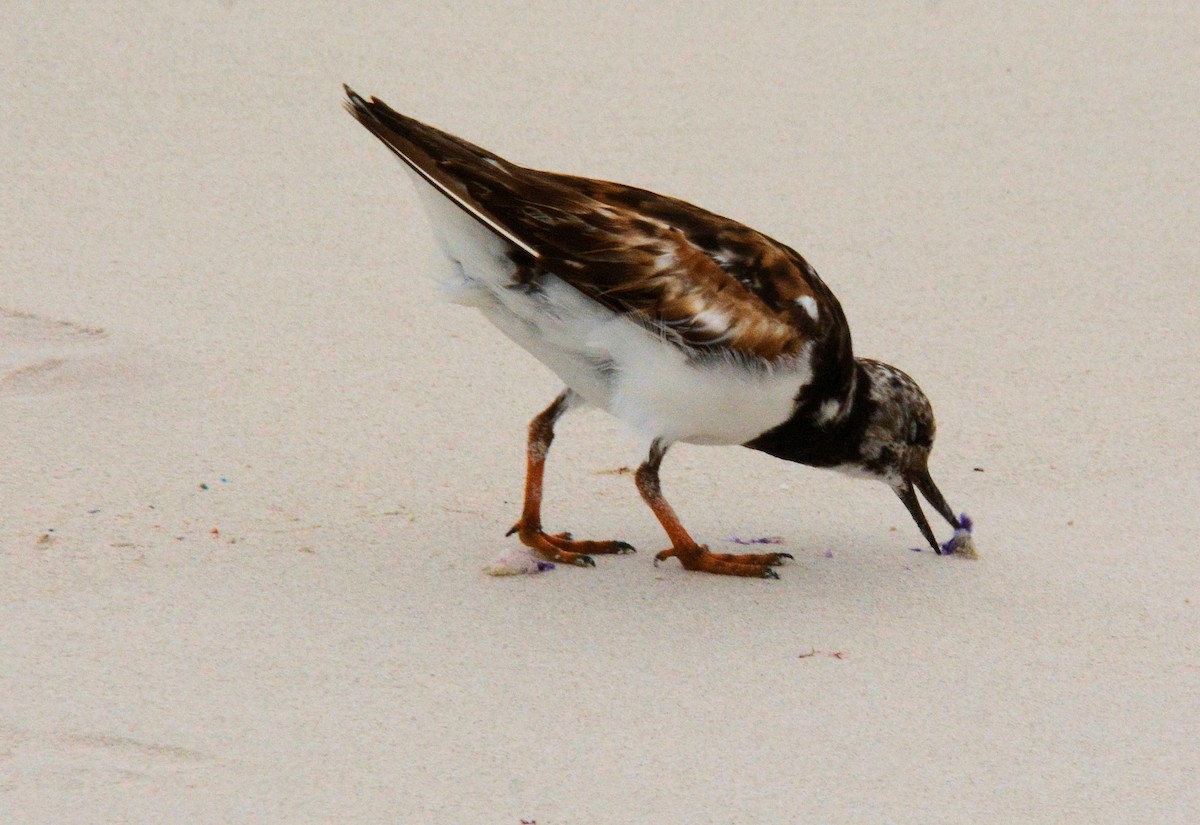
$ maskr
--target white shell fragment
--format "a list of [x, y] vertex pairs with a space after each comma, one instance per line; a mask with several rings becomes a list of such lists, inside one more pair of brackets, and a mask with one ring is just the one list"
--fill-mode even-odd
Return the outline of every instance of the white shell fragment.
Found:
[[533, 554], [531, 550], [525, 547], [511, 547], [505, 549], [497, 558], [483, 568], [483, 572], [493, 576], [506, 576], [528, 574], [536, 574], [554, 568], [554, 564], [540, 559]]
[[962, 526], [956, 529], [951, 539], [944, 543], [941, 548], [944, 554], [951, 554], [967, 559], [978, 560], [979, 556], [973, 541], [973, 521], [965, 512], [959, 516], [959, 521]]

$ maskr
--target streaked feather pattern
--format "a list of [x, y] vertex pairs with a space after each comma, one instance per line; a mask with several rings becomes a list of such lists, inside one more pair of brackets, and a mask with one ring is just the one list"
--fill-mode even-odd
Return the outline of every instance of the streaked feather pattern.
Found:
[[799, 354], [810, 342], [821, 360], [838, 362], [847, 377], [853, 368], [847, 326], [839, 303], [809, 264], [794, 250], [742, 224], [680, 200], [622, 184], [539, 171], [519, 166], [464, 140], [400, 114], [373, 97], [369, 102], [348, 90], [347, 110], [409, 165], [489, 229], [512, 244], [518, 284], [534, 289], [542, 272], [550, 272], [605, 307], [637, 321], [666, 339], [700, 355], [714, 354], [770, 364]]

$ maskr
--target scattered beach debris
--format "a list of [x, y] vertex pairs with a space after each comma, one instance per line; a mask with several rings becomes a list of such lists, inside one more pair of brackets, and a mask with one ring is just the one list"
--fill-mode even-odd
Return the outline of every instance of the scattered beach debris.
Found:
[[209, 531], [212, 536], [217, 537], [219, 536], [219, 529], [216, 527], [214, 527]]
[[49, 533], [44, 533], [38, 538], [36, 543], [39, 545], [46, 545], [50, 543], [51, 537]]
[[208, 490], [210, 486], [206, 483], [201, 483], [197, 486], [202, 490]]
[[822, 554], [826, 558], [833, 558], [834, 556], [833, 552], [831, 550], [827, 550]]
[[415, 522], [415, 516], [409, 508], [403, 505], [398, 505], [396, 509], [384, 511], [378, 515], [388, 517], [402, 517], [409, 522]]
[[980, 467], [975, 467], [972, 469], [976, 472], [982, 473], [985, 472], [984, 468]]
[[619, 466], [619, 467], [594, 471], [593, 474], [598, 475], [629, 475], [633, 473], [633, 469], [628, 466]]
[[504, 576], [528, 574], [535, 574], [554, 569], [554, 564], [537, 558], [528, 548], [522, 547], [507, 548], [494, 560], [483, 568], [484, 572], [492, 576]]
[[754, 545], [781, 545], [785, 543], [783, 538], [779, 536], [775, 536], [751, 538], [745, 538], [734, 536], [726, 537], [726, 541], [745, 546]]
[[834, 658], [840, 660], [845, 659], [847, 654], [843, 651], [830, 651], [818, 650], [814, 647], [807, 653], [799, 654], [797, 658], [804, 659], [819, 656]]

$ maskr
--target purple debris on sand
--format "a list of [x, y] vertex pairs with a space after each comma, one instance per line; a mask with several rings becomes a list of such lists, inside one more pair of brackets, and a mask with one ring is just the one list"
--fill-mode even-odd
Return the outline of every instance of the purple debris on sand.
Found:
[[[959, 517], [959, 521], [960, 527], [955, 530], [953, 536], [941, 545], [941, 549], [944, 554], [953, 554], [963, 549], [964, 545], [968, 545], [973, 529], [973, 522], [967, 514], [961, 513]], [[974, 555], [970, 551], [967, 555]]]
[[909, 551], [916, 552], [923, 552], [923, 548], [918, 547], [914, 547], [909, 549], [911, 550]]
[[747, 539], [734, 536], [726, 539], [727, 541], [741, 545], [782, 545], [784, 542], [783, 538], [778, 536], [769, 537], [751, 538]]
[[538, 572], [543, 572], [555, 569], [555, 564], [551, 562], [540, 561], [536, 563]]
[[831, 550], [826, 550], [823, 554], [825, 558], [833, 558], [834, 554]]

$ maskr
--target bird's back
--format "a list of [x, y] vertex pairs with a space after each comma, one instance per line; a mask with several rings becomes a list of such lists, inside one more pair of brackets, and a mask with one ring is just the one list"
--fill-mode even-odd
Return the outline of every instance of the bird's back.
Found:
[[[691, 362], [730, 362], [753, 368], [795, 373], [799, 383], [791, 390], [791, 407], [802, 393], [814, 404], [848, 388], [854, 370], [848, 326], [839, 303], [811, 266], [794, 250], [742, 224], [686, 202], [627, 185], [524, 168], [464, 140], [400, 114], [376, 99], [367, 101], [348, 90], [348, 110], [411, 168], [423, 183], [425, 201], [447, 253], [461, 268], [486, 268], [495, 289], [479, 299], [512, 305], [509, 289], [534, 293], [559, 280], [592, 302], [674, 346]], [[528, 339], [518, 341], [563, 376]]]

